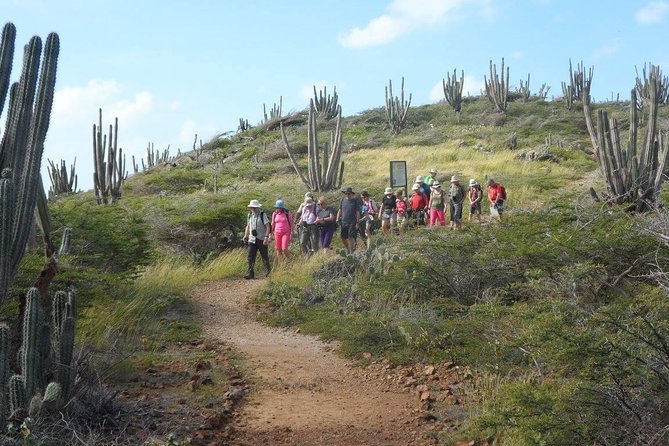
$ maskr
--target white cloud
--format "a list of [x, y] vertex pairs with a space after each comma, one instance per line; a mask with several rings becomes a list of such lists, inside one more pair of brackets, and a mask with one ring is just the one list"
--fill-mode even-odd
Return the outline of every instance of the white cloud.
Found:
[[[442, 21], [448, 16], [455, 14], [464, 4], [464, 0], [393, 0], [387, 8], [385, 13], [370, 20], [366, 26], [362, 28], [357, 27], [342, 34], [337, 38], [341, 45], [348, 48], [363, 48], [386, 44], [421, 27], [434, 25]], [[490, 0], [483, 0], [484, 5], [488, 4]]]
[[[484, 81], [480, 81], [473, 77], [465, 75], [464, 80], [463, 92], [463, 96], [478, 96], [482, 93], [480, 92], [485, 89], [485, 85]], [[432, 87], [430, 91], [429, 96], [432, 101], [437, 101], [444, 100], [443, 86], [442, 79]], [[460, 73], [458, 73], [458, 78], [459, 80]]]
[[607, 45], [605, 45], [595, 49], [592, 54], [593, 59], [599, 59], [607, 57], [616, 54], [619, 48], [619, 42], [614, 42]]
[[666, 15], [669, 11], [669, 4], [665, 1], [655, 1], [657, 2], [652, 2], [637, 11], [635, 15], [636, 20], [641, 24], [659, 23], [663, 21]]

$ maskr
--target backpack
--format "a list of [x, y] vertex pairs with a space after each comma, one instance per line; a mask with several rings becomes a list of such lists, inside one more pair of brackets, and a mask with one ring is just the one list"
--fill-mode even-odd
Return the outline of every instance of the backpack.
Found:
[[500, 183], [499, 188], [499, 196], [502, 198], [500, 199], [506, 200], [507, 198], [507, 196], [505, 188]]

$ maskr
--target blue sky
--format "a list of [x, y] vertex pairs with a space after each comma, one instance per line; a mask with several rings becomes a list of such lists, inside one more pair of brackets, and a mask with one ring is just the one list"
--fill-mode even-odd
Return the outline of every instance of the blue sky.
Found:
[[502, 56], [509, 67], [512, 89], [531, 74], [530, 89], [536, 92], [544, 82], [551, 87], [549, 96], [561, 96], [561, 82], [567, 80], [569, 59], [594, 67], [592, 94], [597, 101], [619, 94], [626, 99], [635, 80], [635, 68], [649, 62], [660, 65], [669, 75], [669, 25], [669, 0], [579, 0], [211, 0], [103, 0], [0, 0], [1, 25], [11, 20], [17, 27], [17, 51], [12, 80], [18, 79], [23, 46], [33, 34], [44, 37], [53, 30], [60, 35], [61, 44], [56, 95], [49, 133], [45, 146], [45, 158], [71, 164], [76, 155], [80, 189], [92, 188], [92, 125], [98, 121], [98, 109], [102, 106], [105, 129], [119, 117], [119, 146], [129, 155], [144, 156], [149, 141], [158, 149], [191, 150], [195, 133], [205, 142], [217, 135], [237, 128], [240, 117], [255, 125], [263, 119], [263, 103], [270, 109], [282, 96], [284, 114], [306, 108], [314, 86], [336, 87], [345, 116], [384, 105], [384, 88], [391, 78], [396, 86], [404, 76], [406, 93], [412, 93], [414, 106], [442, 100], [441, 80], [455, 69], [465, 71], [465, 90], [479, 95], [491, 59], [499, 67]]

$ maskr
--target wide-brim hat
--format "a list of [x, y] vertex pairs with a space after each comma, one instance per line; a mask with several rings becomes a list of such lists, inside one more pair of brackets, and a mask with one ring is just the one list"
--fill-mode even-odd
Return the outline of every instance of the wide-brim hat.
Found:
[[419, 190], [420, 188], [420, 186], [418, 184], [414, 183], [412, 187], [412, 190]]
[[432, 185], [432, 187], [439, 188], [437, 187], [441, 187], [441, 183], [438, 181], [434, 181]]
[[384, 193], [387, 194], [392, 194], [393, 192], [392, 188], [388, 187], [386, 188]]
[[342, 191], [342, 193], [347, 194], [351, 193], [353, 194], [355, 193], [352, 188], [353, 187], [349, 187], [351, 186], [344, 188]]
[[437, 172], [436, 168], [432, 168], [430, 171], [430, 174], [437, 174]]
[[451, 183], [455, 182], [459, 182], [459, 178], [458, 180], [457, 176], [452, 176], [450, 181]]
[[274, 207], [278, 209], [285, 209], [285, 205], [284, 201], [279, 199], [280, 200], [277, 200]]
[[262, 205], [258, 200], [254, 199], [253, 201], [252, 199], [247, 207], [252, 208], [258, 208], [262, 207]]
[[424, 178], [421, 176], [417, 176], [415, 180], [416, 183], [420, 183], [424, 182]]
[[469, 181], [469, 185], [470, 187], [478, 185], [478, 184], [475, 179], [470, 179]]
[[306, 206], [313, 205], [315, 204], [315, 201], [311, 198], [307, 198], [304, 202], [305, 207]]

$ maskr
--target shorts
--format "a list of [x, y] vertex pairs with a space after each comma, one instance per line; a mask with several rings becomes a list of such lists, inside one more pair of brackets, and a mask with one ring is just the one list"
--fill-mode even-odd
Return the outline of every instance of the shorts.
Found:
[[479, 214], [480, 216], [481, 212], [481, 203], [479, 200], [477, 203], [470, 205], [470, 215]]
[[460, 222], [462, 218], [462, 210], [463, 206], [462, 202], [458, 203], [450, 202], [449, 205], [450, 217], [450, 221], [453, 222]]
[[397, 217], [396, 212], [392, 211], [385, 211], [385, 209], [382, 213], [382, 220], [385, 221], [390, 221], [391, 223], [395, 223], [397, 219]]
[[341, 229], [340, 234], [342, 239], [357, 238], [356, 223], [354, 222], [350, 222], [342, 221], [341, 224]]
[[494, 206], [497, 211], [500, 215], [503, 213], [504, 209], [504, 200], [499, 199], [495, 202]]

